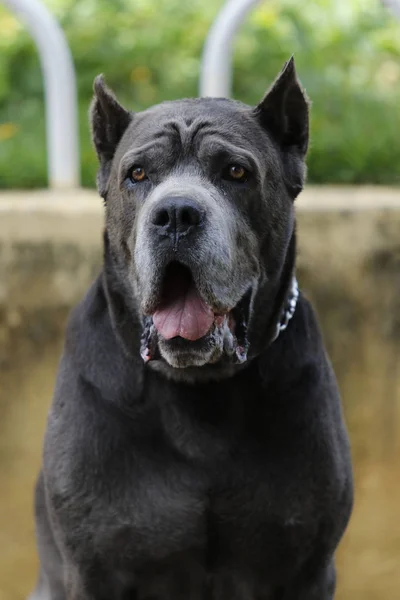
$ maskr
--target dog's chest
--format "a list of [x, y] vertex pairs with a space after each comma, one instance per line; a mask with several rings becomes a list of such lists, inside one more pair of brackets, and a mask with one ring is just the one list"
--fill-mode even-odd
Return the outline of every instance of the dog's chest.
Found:
[[[101, 486], [94, 500], [92, 492], [87, 494], [87, 503], [80, 501], [72, 526], [67, 527], [74, 545], [78, 537], [83, 558], [94, 552], [107, 567], [111, 577], [125, 580], [139, 589], [139, 598], [150, 596], [163, 599], [202, 598], [199, 590], [212, 585], [213, 598], [227, 600], [276, 599], [275, 591], [297, 566], [300, 547], [305, 554], [315, 538], [311, 507], [306, 496], [300, 497], [295, 490], [308, 488], [300, 478], [299, 464], [288, 440], [282, 440], [274, 419], [258, 408], [257, 402], [242, 403], [243, 390], [239, 390], [239, 402], [233, 401], [227, 411], [226, 405], [209, 406], [216, 398], [206, 398], [203, 404], [185, 406], [167, 402], [142, 423], [137, 421], [134, 436], [127, 423], [123, 441], [121, 433], [115, 437], [117, 446], [108, 456]], [[81, 543], [81, 524], [84, 520], [87, 533], [86, 544]], [[85, 486], [92, 490], [94, 482], [85, 479]], [[184, 593], [176, 591], [183, 584]], [[231, 590], [244, 590], [241, 595]], [[182, 572], [187, 579], [182, 583]], [[238, 580], [232, 583], [233, 574]]]
[[[123, 490], [113, 511], [116, 518], [107, 534], [107, 547], [120, 549], [122, 563], [126, 556], [145, 564], [160, 564], [182, 554], [192, 557], [196, 565], [211, 571], [227, 568], [262, 573], [262, 578], [281, 569], [283, 564], [293, 563], [299, 544], [304, 544], [305, 516], [298, 502], [286, 494], [286, 477], [280, 476], [276, 456], [270, 454], [268, 441], [264, 441], [257, 431], [242, 431], [243, 420], [234, 415], [223, 427], [214, 414], [214, 422], [204, 421], [173, 406], [164, 410], [162, 416], [162, 435], [164, 441], [155, 449], [143, 451], [140, 467], [132, 471], [130, 479], [124, 477]], [[294, 478], [287, 468], [287, 478]]]
[[[120, 515], [106, 533], [107, 541], [104, 553], [116, 559], [120, 568], [127, 573], [135, 572], [139, 566], [139, 574], [135, 580], [139, 590], [153, 593], [158, 598], [156, 590], [163, 590], [159, 598], [197, 598], [196, 594], [207, 584], [215, 591], [215, 598], [248, 600], [257, 597], [257, 590], [263, 590], [262, 599], [275, 598], [274, 591], [297, 564], [299, 546], [305, 550], [310, 530], [294, 512], [294, 507], [282, 497], [277, 502], [277, 491], [269, 477], [268, 466], [264, 471], [257, 460], [251, 465], [251, 452], [246, 460], [229, 461], [221, 460], [214, 470], [203, 470], [178, 461], [170, 468], [154, 471], [150, 479], [145, 475], [128, 488], [124, 507], [114, 513]], [[177, 590], [182, 584], [186, 592], [181, 596]]]

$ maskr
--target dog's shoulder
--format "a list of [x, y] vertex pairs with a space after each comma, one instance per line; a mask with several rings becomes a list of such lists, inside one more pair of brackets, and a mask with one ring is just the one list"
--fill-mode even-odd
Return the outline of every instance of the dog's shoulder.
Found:
[[99, 429], [106, 426], [110, 433], [112, 427], [119, 428], [125, 417], [123, 410], [128, 407], [133, 410], [143, 394], [143, 367], [139, 358], [135, 360], [125, 354], [114, 333], [108, 307], [107, 300], [100, 275], [91, 286], [83, 300], [72, 310], [66, 327], [65, 344], [59, 367], [48, 426], [48, 438], [55, 440], [59, 435], [59, 441], [65, 435], [66, 440], [74, 438], [77, 443], [80, 433], [83, 442], [98, 433]]
[[[314, 388], [319, 384], [326, 384], [332, 386], [332, 392], [337, 393], [336, 380], [326, 350], [317, 315], [311, 303], [304, 294], [300, 293], [295, 312], [286, 330], [282, 331], [276, 340], [263, 351], [258, 360], [260, 367], [260, 372], [265, 385], [269, 385], [273, 380], [279, 380], [285, 388], [293, 388], [295, 383], [299, 385], [301, 378], [309, 389]], [[301, 386], [295, 392], [301, 394], [303, 390]]]
[[294, 317], [288, 327], [266, 351], [258, 358], [258, 386], [268, 395], [270, 408], [277, 420], [282, 423], [282, 435], [290, 443], [293, 438], [305, 448], [318, 447], [321, 455], [326, 452], [326, 458], [333, 463], [338, 475], [348, 458], [349, 448], [343, 418], [340, 394], [335, 375], [325, 347], [315, 310], [305, 296], [301, 293]]
[[[101, 274], [92, 285], [84, 298], [71, 312], [66, 329], [65, 344], [58, 371], [52, 404], [49, 413], [44, 448], [44, 468], [47, 484], [52, 490], [54, 504], [59, 494], [65, 502], [81, 491], [89, 497], [90, 486], [96, 479], [99, 465], [113, 463], [118, 470], [118, 459], [129, 447], [131, 438], [142, 425], [146, 417], [135, 419], [135, 410], [142, 411], [140, 401], [143, 395], [143, 370], [139, 361], [132, 360], [126, 356], [113, 331]], [[106, 481], [101, 478], [99, 485], [106, 485]]]

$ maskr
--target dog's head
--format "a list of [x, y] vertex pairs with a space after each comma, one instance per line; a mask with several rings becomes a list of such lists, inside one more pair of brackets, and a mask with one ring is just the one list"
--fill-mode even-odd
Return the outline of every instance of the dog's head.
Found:
[[305, 173], [304, 161], [308, 143], [308, 102], [296, 76], [294, 62], [291, 58], [259, 105], [253, 108], [228, 99], [203, 98], [162, 103], [140, 113], [129, 112], [122, 107], [100, 77], [95, 80], [91, 117], [94, 144], [99, 158], [98, 189], [106, 204], [106, 268], [116, 278], [124, 297], [119, 309], [139, 317], [143, 329], [141, 353], [145, 361], [151, 360], [173, 377], [200, 372], [222, 373], [226, 366], [245, 361], [249, 350], [256, 346], [261, 335], [266, 335], [272, 318], [280, 307], [276, 305], [284, 279], [287, 290], [294, 265], [288, 257], [294, 233], [294, 199], [302, 189]]

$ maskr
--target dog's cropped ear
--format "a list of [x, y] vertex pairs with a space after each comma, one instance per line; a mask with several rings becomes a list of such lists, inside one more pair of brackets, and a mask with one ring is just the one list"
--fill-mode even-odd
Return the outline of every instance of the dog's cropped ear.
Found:
[[99, 159], [100, 165], [97, 177], [97, 181], [99, 192], [102, 197], [106, 196], [108, 180], [110, 173], [111, 163], [118, 144], [132, 119], [132, 114], [121, 106], [113, 93], [106, 85], [104, 81], [103, 75], [99, 75], [95, 78], [94, 85], [94, 97], [91, 104], [90, 113], [90, 119], [93, 143]]
[[297, 78], [294, 60], [292, 56], [285, 65], [279, 75], [255, 110], [256, 117], [264, 128], [269, 132], [278, 144], [283, 153], [288, 188], [295, 198], [303, 187], [305, 175], [305, 167], [303, 163], [308, 148], [309, 130], [309, 101]]

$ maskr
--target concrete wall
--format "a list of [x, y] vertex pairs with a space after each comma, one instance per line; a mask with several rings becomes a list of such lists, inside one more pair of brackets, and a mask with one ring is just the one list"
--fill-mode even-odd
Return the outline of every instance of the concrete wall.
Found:
[[[316, 305], [329, 350], [338, 376], [353, 447], [357, 488], [355, 514], [339, 554], [340, 582], [338, 600], [394, 600], [400, 588], [400, 529], [397, 525], [400, 500], [400, 278], [400, 191], [381, 188], [316, 188], [308, 189], [298, 201], [299, 254], [298, 271], [300, 284]], [[64, 324], [69, 308], [80, 299], [101, 266], [102, 202], [91, 190], [53, 196], [50, 192], [3, 195], [0, 200], [0, 488], [7, 491], [0, 499], [0, 528], [9, 546], [0, 561], [0, 596], [13, 600], [22, 597], [33, 580], [36, 562], [32, 546], [31, 489], [40, 458], [41, 439], [63, 337]], [[26, 580], [13, 574], [27, 573]]]

